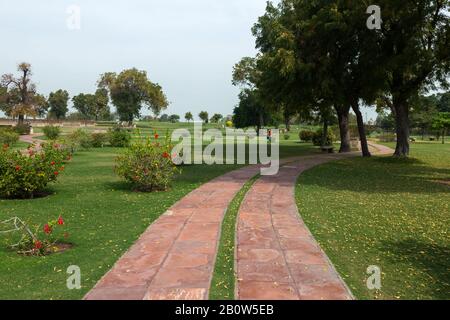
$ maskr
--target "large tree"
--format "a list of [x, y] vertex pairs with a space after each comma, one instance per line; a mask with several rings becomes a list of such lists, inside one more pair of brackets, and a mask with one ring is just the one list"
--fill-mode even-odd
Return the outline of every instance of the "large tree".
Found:
[[207, 124], [209, 121], [209, 115], [207, 111], [201, 111], [199, 114], [199, 118], [205, 123]]
[[148, 78], [146, 71], [141, 71], [134, 68], [122, 71], [120, 74], [112, 73], [106, 73], [102, 75], [98, 84], [100, 89], [104, 89], [108, 90], [112, 102], [116, 107], [121, 121], [127, 121], [131, 124], [134, 118], [139, 117], [141, 108], [146, 107], [153, 111], [155, 114], [166, 108], [169, 104], [160, 84], [151, 82]]
[[11, 74], [4, 74], [1, 79], [1, 87], [3, 88], [0, 92], [0, 104], [1, 110], [5, 112], [8, 116], [17, 117], [19, 125], [24, 123], [25, 116], [30, 116], [35, 117], [39, 115], [42, 110], [46, 108], [46, 102], [45, 98], [37, 93], [35, 84], [31, 80], [32, 71], [31, 70], [31, 65], [27, 63], [22, 63], [18, 65], [19, 76], [17, 77]]
[[72, 100], [74, 108], [81, 114], [84, 120], [92, 120], [108, 119], [112, 116], [108, 104], [109, 100], [107, 91], [104, 89], [99, 89], [93, 94], [85, 94], [81, 93], [73, 97]]
[[396, 119], [397, 144], [395, 154], [397, 156], [408, 156], [409, 152], [410, 128], [410, 116], [412, 100], [422, 89], [434, 88], [436, 83], [446, 84], [450, 68], [450, 27], [449, 20], [450, 0], [429, 0], [425, 1], [407, 0], [381, 0], [376, 3], [382, 8], [382, 17], [383, 21], [381, 30], [373, 31], [378, 35], [377, 42], [380, 49], [379, 60], [379, 68], [385, 70], [388, 88], [388, 96], [391, 101], [391, 107]]
[[49, 110], [50, 116], [55, 118], [59, 120], [59, 119], [63, 119], [65, 118], [68, 111], [68, 109], [69, 93], [65, 90], [60, 89], [60, 90], [50, 93], [50, 94], [47, 101], [48, 103]]
[[189, 122], [193, 120], [193, 114], [191, 112], [187, 112], [185, 115], [185, 120]]

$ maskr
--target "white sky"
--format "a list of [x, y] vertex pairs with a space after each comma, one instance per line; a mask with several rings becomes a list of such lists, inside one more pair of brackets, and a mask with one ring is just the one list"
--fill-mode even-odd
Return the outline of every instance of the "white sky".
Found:
[[[65, 89], [72, 95], [94, 92], [100, 74], [110, 71], [119, 72], [124, 69], [134, 67], [148, 71], [149, 79], [162, 85], [171, 103], [165, 113], [182, 115], [189, 110], [196, 115], [203, 109], [211, 113], [231, 114], [237, 102], [238, 89], [231, 85], [232, 66], [244, 56], [252, 56], [256, 53], [251, 27], [264, 12], [266, 0], [71, 0], [0, 0], [0, 25], [2, 45], [0, 49], [0, 74], [15, 72], [17, 63], [24, 61], [32, 64], [34, 74], [33, 79], [38, 84], [38, 91], [46, 95], [58, 89]], [[81, 30], [71, 30], [66, 26], [69, 15], [65, 10], [72, 5], [77, 5], [81, 10]]]

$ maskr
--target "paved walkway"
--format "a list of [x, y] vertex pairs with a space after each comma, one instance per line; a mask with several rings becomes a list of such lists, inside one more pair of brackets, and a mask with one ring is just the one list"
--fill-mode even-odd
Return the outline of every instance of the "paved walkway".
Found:
[[[267, 176], [260, 179], [255, 183], [247, 194], [241, 206], [238, 219], [237, 244], [236, 256], [237, 266], [237, 283], [236, 298], [246, 300], [348, 300], [353, 298], [351, 293], [334, 268], [327, 256], [322, 250], [299, 215], [295, 199], [295, 186], [299, 175], [303, 172], [316, 166], [330, 161], [358, 155], [359, 153], [322, 155], [307, 157], [282, 168], [277, 176]], [[376, 155], [392, 154], [392, 149], [372, 143], [369, 144]]]
[[92, 291], [88, 293], [85, 299], [92, 300], [207, 300], [216, 257], [221, 228], [221, 223], [228, 206], [237, 193], [248, 180], [259, 173], [259, 167], [251, 166], [229, 173], [206, 184], [195, 190], [176, 204], [154, 223], [149, 228], [131, 248], [101, 280]]
[[336, 300], [344, 300], [353, 299], [351, 294], [299, 216], [294, 195], [297, 178], [302, 172], [320, 164], [350, 156], [349, 154], [320, 155], [313, 158], [309, 157], [281, 168], [278, 176], [269, 176], [263, 177], [256, 182], [246, 196], [241, 206], [238, 219], [237, 248], [236, 258], [237, 262], [237, 298], [245, 300], [296, 300], [300, 299], [315, 300], [331, 299]]
[[[201, 186], [178, 202], [148, 228], [140, 238], [84, 298], [88, 300], [199, 300], [208, 299], [210, 285], [217, 253], [222, 221], [227, 208], [237, 193], [248, 180], [259, 173], [259, 166], [250, 166], [227, 174]], [[296, 178], [300, 171], [321, 163], [356, 154], [338, 155], [319, 155], [283, 160], [282, 163], [303, 160], [295, 165], [283, 167], [279, 175], [272, 177], [265, 177], [259, 180], [246, 199], [241, 211], [240, 222], [239, 237], [241, 248], [238, 262], [241, 273], [246, 267], [243, 263], [250, 260], [261, 261], [268, 260], [275, 252], [267, 251], [264, 229], [260, 233], [259, 228], [266, 228], [274, 226], [282, 226], [293, 221], [300, 222], [294, 199], [293, 190]], [[299, 238], [291, 244], [298, 244], [306, 238], [300, 229], [286, 228], [279, 228], [271, 234], [279, 233], [279, 240], [285, 236], [287, 243], [293, 238]], [[253, 287], [246, 285], [249, 281], [239, 282], [245, 286], [239, 292], [239, 298], [258, 298], [252, 295], [252, 291], [257, 290], [261, 282], [252, 282]], [[269, 222], [266, 218], [277, 211], [288, 209], [289, 216], [279, 215]], [[249, 251], [251, 245], [258, 246], [259, 239], [263, 242], [262, 250]], [[293, 252], [289, 252], [289, 256], [284, 259], [286, 264], [296, 258]], [[284, 293], [269, 298], [291, 298]], [[270, 201], [273, 191], [277, 199]], [[314, 239], [309, 237], [310, 244], [315, 244]], [[241, 233], [245, 231], [250, 232], [251, 227], [253, 234]], [[282, 251], [281, 243], [277, 253]], [[253, 233], [259, 237], [254, 240]], [[288, 281], [283, 287], [289, 287]]]

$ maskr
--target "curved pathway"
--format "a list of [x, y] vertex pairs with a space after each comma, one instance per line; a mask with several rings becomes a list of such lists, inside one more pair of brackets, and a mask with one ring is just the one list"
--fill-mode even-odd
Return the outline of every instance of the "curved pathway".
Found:
[[[220, 235], [222, 221], [229, 205], [237, 193], [247, 181], [259, 173], [260, 166], [250, 166], [226, 174], [203, 185], [186, 196], [173, 206], [149, 227], [139, 239], [116, 263], [113, 267], [83, 299], [90, 300], [200, 300], [208, 299], [209, 289], [214, 269]], [[257, 183], [256, 192], [260, 189], [261, 198], [255, 199], [255, 213], [260, 213], [260, 208], [267, 209], [271, 205], [277, 206], [277, 202], [266, 203], [273, 189], [264, 182], [269, 181], [279, 183], [282, 188], [276, 191], [282, 193], [281, 201], [294, 201], [293, 194], [289, 192], [291, 185], [284, 181], [287, 177], [291, 179], [296, 178], [296, 169], [287, 166], [282, 168], [279, 175], [272, 177], [264, 177]], [[320, 155], [282, 160], [284, 164], [301, 159], [308, 159], [299, 166], [313, 165], [356, 154], [346, 155]], [[251, 200], [244, 208], [253, 205]]]
[[259, 173], [259, 166], [251, 166], [227, 174], [203, 185], [182, 199], [149, 227], [136, 243], [130, 249], [84, 298], [88, 300], [201, 300], [207, 299], [220, 237], [221, 223], [229, 204], [238, 192], [248, 180]]
[[[335, 160], [358, 155], [359, 153], [320, 155], [312, 157], [306, 157], [281, 168], [278, 175], [263, 177], [256, 182], [247, 194], [239, 210], [236, 253], [237, 269], [237, 283], [236, 298], [246, 300], [346, 300], [353, 299], [351, 292], [342, 280], [326, 255], [322, 250], [299, 215], [295, 199], [295, 186], [299, 175], [303, 172], [318, 165]], [[391, 149], [371, 143], [371, 146], [377, 154], [385, 154], [392, 153]]]

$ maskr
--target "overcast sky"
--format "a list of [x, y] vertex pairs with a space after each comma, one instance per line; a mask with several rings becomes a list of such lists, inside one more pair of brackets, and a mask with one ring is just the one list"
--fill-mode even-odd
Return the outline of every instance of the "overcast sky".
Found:
[[[0, 0], [0, 26], [2, 41], [0, 52], [0, 74], [15, 72], [17, 63], [24, 61], [32, 64], [34, 74], [33, 79], [38, 84], [38, 91], [46, 95], [58, 89], [65, 89], [72, 95], [94, 92], [100, 74], [110, 71], [118, 72], [133, 67], [147, 71], [151, 81], [158, 82], [166, 93], [172, 105], [164, 113], [184, 115], [186, 111], [192, 111], [196, 117], [201, 110], [229, 115], [238, 101], [237, 96], [239, 90], [231, 85], [232, 66], [244, 56], [252, 56], [256, 53], [251, 27], [264, 12], [266, 0], [78, 0], [74, 1], [58, 0]], [[68, 26], [73, 26], [71, 16], [66, 10], [74, 5], [80, 8], [80, 30], [71, 30]]]
[[[211, 113], [231, 114], [237, 99], [238, 90], [231, 85], [232, 66], [242, 57], [255, 54], [254, 39], [251, 34], [251, 27], [264, 12], [266, 0], [94, 0], [77, 0], [73, 1], [53, 0], [0, 0], [0, 26], [2, 41], [0, 52], [0, 74], [15, 72], [17, 63], [24, 61], [31, 63], [33, 68], [33, 80], [37, 83], [39, 92], [46, 94], [59, 88], [66, 89], [72, 95], [94, 91], [100, 74], [109, 71], [119, 72], [124, 69], [134, 67], [147, 71], [151, 81], [160, 83], [172, 103], [166, 113], [176, 113], [182, 115], [189, 110], [197, 114], [202, 110], [207, 110]], [[66, 11], [70, 5], [77, 5], [81, 10], [81, 30], [72, 30], [66, 25], [70, 16]]]

